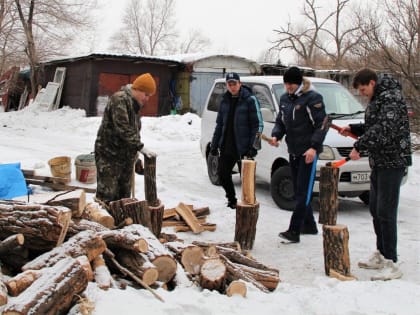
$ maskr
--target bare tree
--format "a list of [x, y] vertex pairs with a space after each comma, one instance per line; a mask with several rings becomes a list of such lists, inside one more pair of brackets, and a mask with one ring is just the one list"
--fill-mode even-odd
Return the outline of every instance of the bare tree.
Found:
[[176, 53], [192, 53], [202, 51], [209, 47], [211, 42], [210, 39], [205, 36], [197, 29], [193, 30], [190, 30], [187, 37], [184, 41], [182, 41], [179, 47], [178, 51], [173, 51]]
[[47, 56], [57, 55], [57, 50], [63, 51], [66, 45], [71, 44], [71, 40], [74, 35], [75, 30], [88, 25], [88, 14], [90, 6], [94, 5], [95, 0], [29, 0], [14, 0], [24, 36], [24, 46], [30, 68], [31, 89], [34, 96], [37, 94], [39, 63]]
[[297, 26], [293, 26], [291, 21], [288, 22], [286, 27], [281, 27], [279, 30], [275, 29], [274, 32], [276, 32], [279, 39], [273, 42], [275, 44], [272, 49], [284, 50], [289, 49], [296, 53], [299, 59], [302, 59], [305, 66], [314, 66], [316, 62], [315, 58], [319, 45], [319, 35], [325, 25], [334, 14], [335, 12], [328, 13], [324, 18], [320, 19], [320, 15], [321, 8], [315, 5], [316, 0], [305, 0], [305, 2], [302, 13], [304, 17], [309, 23], [297, 24]]
[[123, 51], [135, 54], [150, 55], [152, 56], [165, 51], [171, 40], [176, 38], [177, 34], [174, 30], [175, 23], [174, 18], [174, 0], [131, 0], [126, 9], [123, 20], [123, 27], [110, 38], [113, 42], [110, 48], [114, 51]]

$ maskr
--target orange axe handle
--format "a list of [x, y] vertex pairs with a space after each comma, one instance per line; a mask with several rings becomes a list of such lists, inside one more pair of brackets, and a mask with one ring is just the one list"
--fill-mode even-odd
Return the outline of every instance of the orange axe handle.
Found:
[[[334, 124], [331, 124], [330, 127], [338, 131], [339, 132], [340, 132], [344, 129], [343, 128], [338, 126]], [[358, 138], [357, 136], [351, 133], [349, 133], [349, 136], [357, 140]]]
[[333, 167], [334, 168], [338, 168], [343, 165], [350, 160], [350, 157], [347, 157], [343, 159], [338, 161], [331, 162], [327, 162], [326, 165], [327, 166]]

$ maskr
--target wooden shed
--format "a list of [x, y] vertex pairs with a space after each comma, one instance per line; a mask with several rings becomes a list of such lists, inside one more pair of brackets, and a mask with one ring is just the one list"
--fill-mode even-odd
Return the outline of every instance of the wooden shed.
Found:
[[139, 75], [143, 73], [150, 72], [156, 81], [157, 85], [157, 91], [155, 95], [149, 99], [149, 103], [142, 109], [142, 114], [146, 116], [159, 116], [169, 114], [173, 105], [173, 100], [171, 96], [170, 89], [171, 82], [176, 79], [177, 73], [184, 67], [181, 63], [173, 60], [142, 56], [102, 54], [94, 53], [89, 55], [50, 61], [42, 64], [42, 72], [40, 83], [44, 88], [48, 82], [53, 81], [57, 67], [65, 68], [65, 75], [64, 84], [61, 96], [60, 107], [64, 106], [85, 109], [87, 116], [102, 115], [104, 108], [109, 97], [123, 86], [132, 82]]
[[182, 101], [177, 105], [182, 112], [190, 111], [201, 115], [206, 99], [215, 79], [224, 77], [227, 72], [236, 72], [241, 75], [256, 75], [261, 74], [261, 69], [259, 64], [255, 61], [238, 56], [225, 54], [186, 54], [182, 55], [170, 56], [168, 57], [183, 63], [185, 66], [184, 70], [178, 73], [175, 89], [175, 93]]

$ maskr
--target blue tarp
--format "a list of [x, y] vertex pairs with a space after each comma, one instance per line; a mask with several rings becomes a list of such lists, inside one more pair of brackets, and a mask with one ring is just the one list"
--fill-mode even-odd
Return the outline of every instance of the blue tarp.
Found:
[[10, 164], [0, 164], [0, 199], [11, 199], [15, 197], [23, 196], [27, 195], [28, 191], [25, 179], [20, 167], [20, 163], [12, 163]]

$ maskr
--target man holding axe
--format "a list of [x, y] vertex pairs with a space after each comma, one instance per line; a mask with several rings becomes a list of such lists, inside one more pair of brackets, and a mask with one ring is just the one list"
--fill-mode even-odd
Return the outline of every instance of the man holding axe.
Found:
[[303, 78], [303, 77], [298, 67], [291, 67], [285, 73], [283, 77], [286, 91], [280, 98], [280, 109], [272, 133], [271, 145], [277, 146], [279, 141], [285, 136], [289, 154], [289, 160], [292, 176], [296, 204], [287, 230], [279, 234], [280, 237], [291, 243], [298, 243], [300, 240], [300, 234], [317, 234], [318, 232], [312, 209], [310, 202], [312, 194], [313, 182], [315, 179], [317, 155], [322, 152], [322, 145], [327, 132], [325, 107], [322, 96], [314, 90], [309, 80]]

